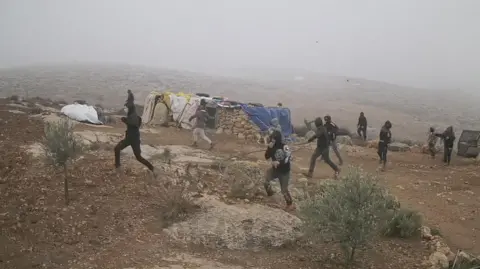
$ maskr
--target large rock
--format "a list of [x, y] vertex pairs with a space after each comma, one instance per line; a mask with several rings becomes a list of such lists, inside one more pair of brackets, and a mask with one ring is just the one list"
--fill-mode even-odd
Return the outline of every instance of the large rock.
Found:
[[343, 145], [351, 145], [349, 146], [353, 145], [352, 138], [349, 136], [339, 136], [336, 138], [336, 142]]
[[403, 152], [410, 151], [410, 146], [404, 143], [396, 142], [394, 142], [390, 144], [388, 148], [389, 148], [390, 151], [395, 152]]
[[314, 136], [315, 136], [316, 133], [314, 133], [316, 132], [311, 130], [309, 131], [305, 134], [305, 137], [307, 140]]
[[282, 210], [272, 208], [258, 204], [228, 205], [211, 196], [208, 196], [201, 199], [198, 203], [203, 207], [204, 211], [186, 221], [173, 225], [164, 231], [175, 239], [184, 242], [199, 244], [215, 249], [222, 248], [235, 250], [248, 249], [258, 249], [268, 247], [280, 247], [301, 237], [300, 227], [303, 224], [299, 218]]
[[434, 252], [429, 256], [430, 268], [433, 269], [445, 269], [449, 268], [449, 263], [448, 259], [445, 254], [444, 254], [440, 252]]

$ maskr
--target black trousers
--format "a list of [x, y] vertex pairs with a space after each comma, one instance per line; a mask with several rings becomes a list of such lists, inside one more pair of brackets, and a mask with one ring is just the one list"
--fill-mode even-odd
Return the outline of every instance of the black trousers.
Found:
[[378, 145], [378, 150], [377, 152], [380, 158], [380, 163], [381, 163], [385, 165], [387, 162], [387, 156], [388, 148], [388, 144], [387, 144], [383, 142], [379, 142]]
[[321, 149], [317, 147], [313, 153], [310, 160], [309, 172], [307, 172], [311, 175], [313, 174], [316, 164], [317, 159], [320, 157], [335, 171], [338, 172], [339, 170], [337, 166], [331, 161], [329, 153], [329, 147], [328, 147], [325, 149]]
[[120, 167], [120, 152], [124, 149], [129, 146], [131, 147], [136, 158], [139, 162], [146, 166], [149, 170], [153, 171], [153, 166], [148, 160], [144, 159], [141, 155], [140, 139], [138, 138], [137, 138], [126, 137], [122, 140], [116, 145], [114, 150], [115, 154], [115, 166], [116, 168]]
[[362, 137], [365, 141], [367, 138], [367, 127], [365, 126], [359, 126], [357, 129], [357, 133], [359, 137]]
[[451, 156], [453, 149], [452, 147], [447, 147], [449, 146], [444, 145], [444, 157], [443, 162], [449, 164], [450, 164], [451, 158]]

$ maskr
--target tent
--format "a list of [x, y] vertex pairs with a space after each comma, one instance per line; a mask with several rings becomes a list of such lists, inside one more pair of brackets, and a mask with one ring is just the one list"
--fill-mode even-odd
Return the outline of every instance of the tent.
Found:
[[[142, 116], [142, 122], [146, 124], [157, 125], [166, 125], [171, 118], [184, 129], [190, 129], [195, 125], [195, 121], [190, 122], [189, 118], [194, 115], [202, 99], [212, 100], [212, 98], [193, 95], [183, 93], [159, 92], [153, 91], [145, 98], [144, 112]], [[216, 128], [216, 106], [207, 105], [207, 111], [214, 120], [210, 120], [206, 123], [208, 128]]]
[[470, 158], [477, 157], [480, 151], [479, 144], [480, 135], [480, 131], [468, 130], [463, 130], [458, 142], [458, 148], [457, 155], [459, 156], [466, 157]]
[[289, 109], [284, 107], [261, 107], [255, 106], [241, 105], [243, 112], [248, 115], [250, 120], [259, 127], [262, 132], [266, 132], [271, 127], [272, 127], [270, 122], [273, 118], [277, 118], [282, 129], [282, 133], [288, 140], [294, 131], [291, 121], [291, 113]]
[[77, 103], [73, 104], [66, 105], [61, 109], [61, 113], [72, 119], [80, 122], [84, 122], [94, 124], [101, 125], [103, 124], [99, 119], [98, 113], [97, 112], [93, 106], [91, 106], [84, 104], [80, 104]]

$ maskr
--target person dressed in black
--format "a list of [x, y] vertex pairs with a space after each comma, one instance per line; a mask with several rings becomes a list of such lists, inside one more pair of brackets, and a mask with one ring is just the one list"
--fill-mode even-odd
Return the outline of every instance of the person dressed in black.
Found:
[[364, 141], [366, 141], [367, 137], [367, 120], [365, 116], [364, 117], [364, 112], [360, 112], [360, 115], [358, 119], [357, 128], [357, 133], [359, 137], [363, 138]]
[[125, 105], [128, 109], [126, 117], [122, 117], [121, 121], [126, 124], [127, 129], [125, 134], [125, 138], [118, 143], [114, 148], [115, 156], [115, 166], [117, 170], [121, 167], [120, 160], [120, 152], [124, 149], [129, 146], [131, 147], [135, 156], [138, 161], [144, 165], [155, 175], [155, 170], [152, 164], [141, 156], [140, 137], [140, 131], [139, 129], [142, 123], [141, 117], [136, 113], [136, 109], [134, 103], [134, 97], [131, 91], [128, 89], [128, 97]]
[[291, 152], [287, 144], [284, 143], [282, 137], [282, 133], [275, 129], [269, 137], [269, 143], [267, 148], [265, 152], [265, 160], [271, 160], [271, 167], [266, 171], [265, 178], [264, 186], [268, 196], [272, 196], [274, 193], [270, 182], [277, 178], [278, 178], [280, 183], [281, 191], [283, 195], [286, 202], [286, 210], [294, 210], [293, 202], [292, 198], [288, 189], [288, 187], [291, 175], [291, 163], [290, 165], [291, 157]]
[[329, 150], [330, 140], [327, 130], [323, 124], [322, 118], [316, 118], [314, 122], [316, 127], [316, 134], [309, 139], [308, 144], [316, 139], [317, 141], [317, 146], [311, 157], [309, 169], [308, 173], [303, 174], [308, 178], [312, 178], [316, 163], [316, 161], [320, 156], [335, 172], [335, 178], [337, 178], [341, 170], [331, 161], [329, 154]]
[[436, 134], [436, 136], [441, 138], [443, 140], [444, 148], [444, 156], [443, 161], [446, 165], [450, 165], [451, 157], [455, 140], [456, 139], [453, 128], [452, 126], [448, 126], [444, 132], [440, 134]]
[[338, 127], [332, 120], [330, 115], [326, 115], [324, 118], [325, 122], [325, 126], [327, 130], [330, 140], [330, 146], [339, 160], [339, 165], [342, 166], [343, 164], [343, 160], [340, 154], [336, 141], [336, 139], [338, 131]]
[[378, 148], [378, 152], [377, 152], [380, 158], [380, 166], [381, 171], [384, 171], [386, 167], [387, 162], [387, 158], [388, 146], [391, 142], [391, 136], [392, 138], [391, 131], [392, 125], [390, 121], [389, 122], [388, 119], [382, 127], [379, 136]]

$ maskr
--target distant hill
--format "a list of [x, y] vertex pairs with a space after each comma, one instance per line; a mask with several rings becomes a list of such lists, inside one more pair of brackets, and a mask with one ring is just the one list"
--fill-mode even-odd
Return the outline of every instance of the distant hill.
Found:
[[480, 115], [476, 100], [457, 92], [438, 91], [410, 88], [386, 83], [355, 78], [323, 75], [303, 70], [248, 69], [236, 70], [216, 76], [191, 72], [138, 66], [103, 64], [74, 64], [68, 65], [35, 66], [7, 69], [0, 69], [0, 94], [4, 96], [15, 94], [20, 95], [39, 96], [70, 101], [77, 99], [84, 99], [91, 103], [100, 103], [110, 107], [122, 107], [127, 89], [132, 89], [136, 94], [137, 103], [142, 103], [147, 94], [154, 89], [162, 90], [169, 89], [190, 92], [205, 92], [247, 102], [253, 101], [271, 105], [281, 102], [291, 109], [294, 122], [302, 123], [304, 117], [311, 118], [329, 113], [339, 125], [349, 127], [353, 132], [360, 111], [365, 112], [371, 126], [378, 127], [387, 119], [394, 123], [393, 136], [414, 139], [424, 139], [427, 128], [432, 125], [443, 128], [448, 125], [466, 129], [480, 129]]

